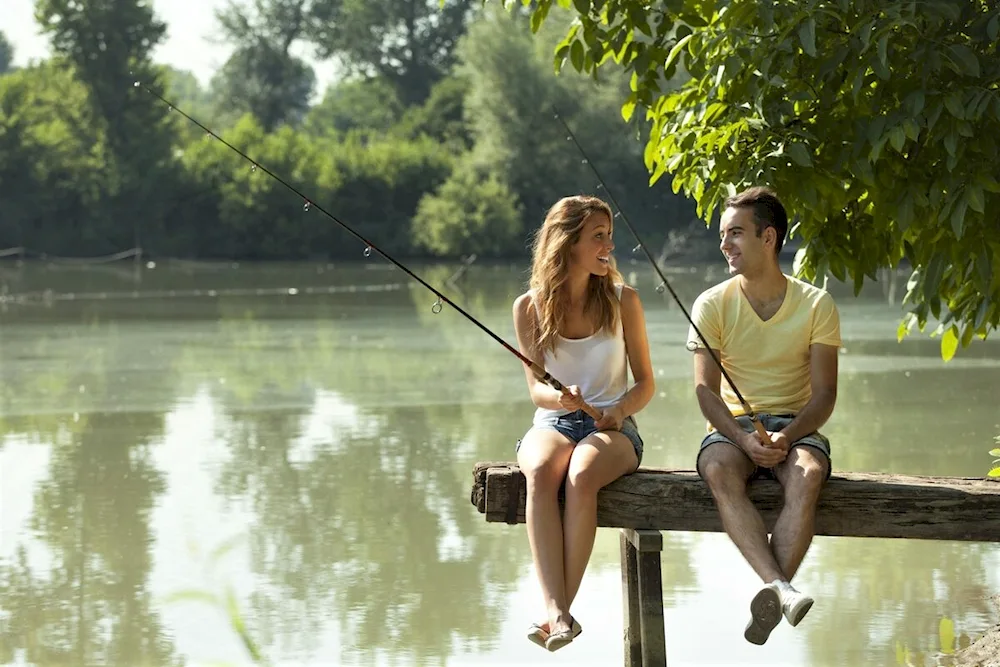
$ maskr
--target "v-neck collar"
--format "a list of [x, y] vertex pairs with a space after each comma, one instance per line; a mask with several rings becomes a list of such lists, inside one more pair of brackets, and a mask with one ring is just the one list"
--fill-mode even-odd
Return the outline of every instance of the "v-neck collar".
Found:
[[777, 319], [784, 309], [789, 299], [789, 281], [788, 277], [783, 275], [786, 282], [785, 291], [778, 309], [768, 319], [764, 320], [753, 306], [742, 287], [741, 283], [737, 280], [737, 287], [740, 293], [740, 297], [746, 306], [750, 309], [758, 323], [761, 325], [766, 326]]

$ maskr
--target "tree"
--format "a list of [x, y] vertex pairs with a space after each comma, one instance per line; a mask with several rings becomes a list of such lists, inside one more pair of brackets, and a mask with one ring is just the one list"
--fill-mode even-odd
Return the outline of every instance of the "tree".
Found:
[[108, 152], [103, 169], [109, 176], [99, 206], [87, 211], [88, 215], [113, 219], [132, 226], [131, 241], [139, 243], [143, 232], [162, 223], [157, 206], [170, 176], [172, 135], [165, 105], [133, 83], [138, 81], [158, 94], [163, 93], [159, 70], [151, 63], [151, 53], [165, 34], [165, 24], [156, 18], [149, 3], [142, 0], [38, 0], [35, 13], [43, 33], [50, 36], [54, 53], [70, 66], [75, 78], [87, 87], [89, 105], [96, 113], [96, 121], [106, 136]]
[[[583, 192], [600, 196], [599, 183], [553, 112], [559, 111], [628, 215], [640, 232], [666, 224], [683, 225], [694, 217], [693, 207], [662, 185], [653, 189], [645, 186], [646, 172], [642, 165], [642, 144], [636, 139], [640, 128], [637, 119], [623, 126], [618, 108], [628, 81], [622, 76], [609, 76], [599, 83], [572, 72], [558, 78], [552, 70], [550, 48], [559, 41], [558, 24], [544, 27], [538, 44], [532, 41], [526, 16], [509, 17], [496, 7], [477, 18], [458, 48], [457, 73], [469, 82], [464, 105], [474, 142], [472, 163], [484, 172], [496, 174], [506, 183], [523, 209], [523, 228], [533, 229], [543, 218], [548, 207], [568, 193]], [[518, 241], [503, 249], [508, 254], [523, 253], [525, 234], [521, 233]], [[560, 11], [556, 20], [569, 24], [568, 13]]]
[[14, 51], [11, 44], [4, 34], [0, 31], [0, 76], [11, 69]]
[[413, 222], [415, 240], [436, 254], [456, 256], [471, 253], [486, 256], [502, 256], [511, 246], [522, 228], [521, 213], [517, 201], [507, 186], [496, 174], [483, 172], [470, 165], [459, 163], [447, 181], [433, 194], [422, 197]]
[[0, 225], [0, 247], [19, 246], [60, 255], [86, 253], [93, 255], [110, 253], [127, 246], [133, 238], [132, 224], [104, 214], [104, 194], [114, 187], [107, 166], [109, 150], [102, 120], [89, 103], [89, 89], [73, 77], [72, 73], [58, 61], [49, 61], [42, 64], [25, 67], [0, 78], [0, 198], [3, 202], [3, 221]]
[[[773, 185], [798, 219], [792, 231], [805, 242], [795, 264], [798, 275], [813, 281], [830, 273], [839, 280], [852, 280], [856, 291], [882, 267], [896, 267], [905, 261], [913, 269], [906, 300], [911, 306], [898, 331], [901, 340], [916, 324], [922, 332], [930, 316], [938, 320], [942, 355], [946, 360], [975, 336], [985, 339], [1000, 323], [1000, 247], [996, 235], [1000, 187], [996, 175], [996, 156], [1000, 151], [1000, 6], [986, 0], [945, 0], [917, 3], [901, 0], [806, 0], [794, 3], [748, 0], [669, 0], [658, 4], [637, 0], [573, 1], [577, 20], [554, 51], [557, 70], [568, 58], [574, 69], [596, 75], [599, 69], [621, 67], [631, 75], [631, 92], [620, 109], [627, 120], [641, 106], [650, 122], [644, 160], [653, 184], [666, 173], [673, 175], [673, 188], [695, 198], [699, 214], [709, 225], [726, 195], [751, 184]], [[554, 3], [542, 0], [535, 2], [531, 26], [537, 31]], [[663, 91], [663, 83], [683, 68], [692, 78], [676, 91]]]
[[400, 100], [407, 106], [423, 103], [435, 83], [446, 75], [454, 61], [453, 50], [464, 31], [474, 0], [314, 0], [311, 13], [313, 40], [321, 57], [338, 57], [349, 71], [368, 77], [383, 76], [392, 83]]
[[282, 123], [300, 121], [307, 110], [315, 83], [315, 74], [309, 65], [289, 52], [307, 27], [307, 0], [251, 0], [239, 4], [231, 0], [226, 8], [216, 14], [226, 41], [235, 45], [236, 49], [213, 80], [213, 88], [221, 110], [237, 114], [251, 112], [269, 132]]
[[398, 122], [403, 113], [403, 108], [392, 85], [383, 78], [367, 78], [341, 81], [327, 89], [321, 102], [310, 109], [304, 124], [305, 129], [312, 134], [323, 135], [331, 132], [341, 134], [354, 130], [369, 130], [382, 135]]

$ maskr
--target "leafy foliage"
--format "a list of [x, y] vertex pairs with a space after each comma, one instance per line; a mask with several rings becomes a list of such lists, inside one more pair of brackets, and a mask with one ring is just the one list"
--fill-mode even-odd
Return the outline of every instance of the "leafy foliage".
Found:
[[414, 220], [414, 232], [416, 239], [434, 253], [442, 255], [459, 254], [476, 254], [482, 256], [497, 256], [518, 236], [522, 226], [519, 206], [507, 185], [495, 174], [488, 173], [461, 163], [435, 194], [422, 198]]
[[290, 49], [307, 27], [307, 0], [256, 0], [240, 4], [232, 3], [216, 14], [225, 39], [237, 47], [214, 79], [213, 86], [220, 110], [239, 114], [252, 112], [268, 131], [286, 122], [297, 123], [307, 111], [315, 82], [314, 71], [303, 60], [291, 54]]
[[423, 103], [433, 85], [447, 74], [453, 62], [455, 46], [464, 32], [474, 4], [473, 0], [314, 0], [310, 13], [312, 22], [311, 35], [321, 57], [338, 57], [352, 72], [367, 77], [380, 77], [391, 83], [400, 99], [407, 105]]
[[[600, 67], [623, 68], [631, 77], [631, 92], [620, 109], [627, 120], [641, 107], [650, 123], [644, 159], [653, 183], [669, 172], [675, 189], [695, 198], [699, 214], [709, 225], [726, 196], [752, 183], [774, 186], [798, 219], [792, 231], [805, 242], [795, 267], [798, 274], [812, 281], [827, 275], [854, 282], [856, 292], [881, 267], [912, 266], [907, 301], [911, 307], [898, 332], [901, 340], [916, 324], [922, 332], [931, 317], [938, 320], [942, 355], [947, 359], [977, 336], [983, 338], [1000, 323], [1000, 244], [996, 236], [1000, 184], [996, 176], [996, 155], [1000, 154], [1000, 6], [986, 0], [943, 0], [926, 4], [899, 0], [807, 0], [795, 3], [749, 0], [675, 0], [653, 3], [646, 0], [540, 0], [533, 5], [532, 28], [538, 30], [554, 4], [573, 9], [577, 17], [553, 52], [557, 69], [568, 60], [574, 69], [595, 75]], [[669, 91], [666, 84], [679, 75], [691, 77], [679, 89]]]
[[14, 53], [13, 46], [4, 34], [0, 31], [0, 75], [11, 69]]

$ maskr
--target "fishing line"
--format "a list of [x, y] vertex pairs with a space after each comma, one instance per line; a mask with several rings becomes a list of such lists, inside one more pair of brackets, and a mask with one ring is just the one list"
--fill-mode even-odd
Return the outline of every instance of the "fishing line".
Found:
[[[528, 366], [538, 379], [566, 395], [570, 392], [565, 386], [537, 364], [522, 354], [475, 318], [409, 269], [369, 240], [260, 163], [254, 160], [168, 100], [138, 80], [134, 80], [134, 87], [143, 89], [164, 104], [171, 110], [178, 113], [248, 161], [251, 165], [251, 171], [261, 171], [270, 176], [300, 198], [303, 202], [303, 211], [307, 212], [314, 209], [325, 215], [365, 244], [364, 256], [369, 258], [374, 250], [405, 273], [436, 295], [437, 300], [431, 307], [432, 313], [439, 314], [446, 303], [452, 307]], [[597, 421], [601, 418], [601, 413], [591, 406], [585, 403], [583, 409]]]
[[641, 248], [661, 280], [661, 284], [655, 289], [661, 294], [666, 287], [715, 363], [719, 368], [732, 389], [765, 445], [773, 444], [758, 417], [752, 408], [739, 391], [715, 352], [707, 342], [680, 299], [659, 267], [656, 261], [643, 242], [601, 176], [596, 167], [561, 114], [556, 110], [553, 115], [563, 126], [568, 134], [567, 138], [573, 142], [583, 158], [583, 162], [588, 165], [617, 212], [615, 216], [623, 221], [637, 242], [634, 252]]

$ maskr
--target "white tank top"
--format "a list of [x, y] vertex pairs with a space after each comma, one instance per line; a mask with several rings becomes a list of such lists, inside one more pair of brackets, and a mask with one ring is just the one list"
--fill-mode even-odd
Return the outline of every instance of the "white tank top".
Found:
[[[622, 321], [620, 317], [615, 333], [610, 335], [604, 330], [582, 339], [570, 339], [557, 335], [555, 348], [544, 352], [543, 361], [544, 369], [565, 386], [578, 385], [585, 401], [599, 410], [617, 403], [627, 391], [627, 358]], [[538, 407], [534, 416], [534, 424], [546, 418], [568, 414], [566, 409], [551, 410]], [[620, 301], [623, 286], [619, 284], [614, 287]]]

